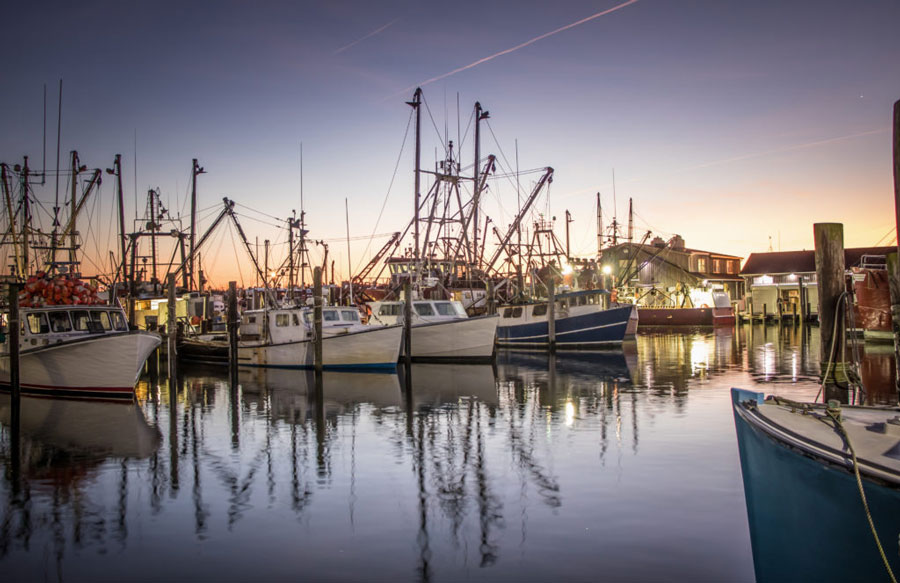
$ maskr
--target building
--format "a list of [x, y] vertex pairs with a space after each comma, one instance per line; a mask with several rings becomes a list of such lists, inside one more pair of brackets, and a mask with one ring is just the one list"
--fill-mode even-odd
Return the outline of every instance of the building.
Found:
[[676, 234], [668, 242], [656, 236], [649, 244], [643, 245], [631, 242], [622, 243], [603, 249], [601, 261], [604, 271], [608, 267], [615, 282], [619, 282], [620, 286], [633, 290], [637, 297], [650, 291], [672, 293], [685, 288], [705, 288], [726, 291], [733, 300], [744, 296], [744, 281], [740, 276], [741, 257], [726, 254], [687, 248], [682, 237]]
[[[814, 250], [759, 253], [751, 253], [740, 273], [745, 282], [747, 293], [744, 312], [752, 311], [752, 315], [758, 317], [793, 313], [802, 314], [801, 305], [801, 296], [809, 309], [808, 313], [812, 316], [818, 316], [818, 296]], [[859, 267], [864, 256], [884, 256], [897, 250], [897, 246], [881, 247], [851, 248], [844, 250], [846, 268]]]

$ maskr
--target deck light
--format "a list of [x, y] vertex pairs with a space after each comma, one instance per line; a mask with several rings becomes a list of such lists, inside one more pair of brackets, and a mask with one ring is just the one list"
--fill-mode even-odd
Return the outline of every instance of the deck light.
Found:
[[612, 267], [609, 265], [605, 265], [602, 267], [602, 271], [605, 275], [609, 275], [612, 271]]

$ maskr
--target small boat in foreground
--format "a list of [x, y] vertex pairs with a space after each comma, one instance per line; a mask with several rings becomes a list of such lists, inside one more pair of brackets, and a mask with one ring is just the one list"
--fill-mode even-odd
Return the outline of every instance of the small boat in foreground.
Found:
[[[142, 331], [129, 330], [122, 308], [105, 305], [50, 305], [38, 308], [21, 308], [21, 318], [19, 371], [21, 394], [42, 396], [132, 400], [134, 393], [134, 387], [150, 354], [158, 347], [161, 341], [158, 335]], [[10, 373], [9, 342], [5, 337], [0, 356], [0, 390], [9, 391]]]
[[757, 582], [802, 580], [865, 581], [888, 580], [888, 570], [899, 573], [898, 538], [900, 531], [900, 409], [894, 407], [830, 406], [795, 402], [734, 388], [731, 392]]

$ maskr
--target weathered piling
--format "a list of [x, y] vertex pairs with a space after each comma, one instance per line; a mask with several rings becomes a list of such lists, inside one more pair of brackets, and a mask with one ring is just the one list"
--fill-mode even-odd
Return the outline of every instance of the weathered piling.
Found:
[[321, 374], [323, 367], [323, 352], [322, 309], [323, 305], [322, 290], [322, 267], [316, 266], [313, 274], [314, 282], [314, 336], [313, 340], [314, 344], [314, 368], [317, 374]]
[[804, 285], [804, 277], [799, 275], [798, 281], [800, 312], [800, 318], [801, 322], [806, 322], [809, 316], [809, 312], [807, 302], [807, 291]]
[[548, 329], [548, 347], [551, 353], [555, 351], [556, 336], [555, 315], [556, 300], [555, 297], [555, 282], [553, 278], [549, 278], [547, 283], [548, 301], [547, 317]]
[[167, 348], [168, 370], [170, 386], [177, 376], [177, 334], [176, 311], [176, 283], [175, 274], [169, 274], [167, 278], [168, 291], [167, 302], [167, 323], [166, 327], [167, 339]]
[[[896, 387], [900, 395], [900, 273], [898, 269], [897, 257], [894, 255], [893, 269], [889, 263], [888, 268], [891, 303], [892, 327], [894, 339], [894, 347], [897, 375], [895, 379]], [[900, 227], [900, 99], [894, 103], [893, 112], [893, 170], [895, 205], [895, 227]], [[898, 235], [898, 251], [900, 251], [900, 235]]]
[[496, 307], [494, 295], [494, 284], [492, 280], [488, 280], [486, 286], [486, 307], [488, 315], [492, 315], [496, 313]]
[[227, 308], [227, 329], [229, 344], [229, 377], [232, 388], [236, 388], [237, 384], [238, 350], [238, 327], [237, 296], [236, 281], [230, 281], [227, 299], [228, 303]]
[[20, 466], [20, 453], [21, 445], [19, 440], [20, 434], [21, 404], [19, 360], [20, 346], [20, 318], [18, 300], [18, 295], [21, 287], [20, 283], [10, 283], [8, 299], [9, 307], [8, 324], [9, 377], [11, 397], [10, 423], [11, 435], [11, 458], [14, 481], [14, 487], [18, 486], [18, 477]]
[[405, 279], [403, 286], [404, 308], [404, 331], [403, 335], [404, 341], [404, 362], [407, 367], [411, 364], [411, 338], [412, 316], [412, 299], [411, 280]]
[[843, 339], [845, 335], [843, 328], [843, 317], [840, 311], [841, 304], [844, 300], [845, 288], [845, 268], [843, 238], [843, 225], [839, 223], [815, 223], [814, 227], [815, 257], [818, 291], [818, 309], [820, 325], [821, 351], [820, 356], [826, 390], [826, 400], [834, 398], [841, 400], [846, 399], [846, 391], [835, 391], [838, 377], [844, 375], [844, 364], [841, 360], [843, 353]]

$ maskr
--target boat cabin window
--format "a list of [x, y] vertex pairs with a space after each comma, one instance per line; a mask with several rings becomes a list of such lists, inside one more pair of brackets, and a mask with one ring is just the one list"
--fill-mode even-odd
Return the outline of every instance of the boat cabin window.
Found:
[[33, 334], [44, 334], [49, 333], [50, 330], [46, 313], [42, 312], [34, 312], [27, 315], [27, 320], [29, 331]]
[[50, 325], [50, 330], [55, 333], [68, 332], [72, 329], [71, 323], [67, 312], [52, 312], [48, 313]]
[[340, 316], [336, 310], [327, 310], [323, 312], [323, 321], [340, 321]]
[[354, 310], [341, 310], [342, 320], [352, 322], [359, 322], [359, 315], [358, 311]]
[[547, 304], [538, 304], [533, 307], [532, 316], [542, 316], [546, 315], [547, 311]]
[[78, 310], [71, 313], [73, 323], [75, 331], [89, 331], [90, 314], [85, 310]]
[[284, 327], [290, 325], [290, 315], [285, 313], [276, 314], [276, 327]]
[[521, 306], [517, 306], [512, 309], [512, 316], [510, 317], [517, 318], [521, 317], [522, 313], [523, 313], [523, 309]]
[[91, 314], [91, 319], [94, 324], [99, 324], [101, 330], [110, 330], [112, 327], [109, 316], [108, 312], [102, 311], [92, 311]]
[[504, 309], [502, 316], [504, 318], [510, 318], [512, 315], [512, 310], [514, 310], [510, 307]]
[[415, 309], [418, 315], [423, 316], [431, 316], [435, 315], [434, 309], [432, 308], [431, 304], [427, 303], [414, 303]]
[[294, 326], [300, 326], [300, 322], [297, 314], [293, 312], [292, 317], [292, 321]]
[[434, 305], [439, 315], [444, 316], [456, 316], [458, 315], [452, 303], [448, 302], [435, 302]]
[[115, 330], [123, 331], [128, 330], [128, 326], [122, 313], [115, 311], [114, 312], [110, 312], [110, 314], [113, 324]]
[[247, 323], [251, 324], [256, 323], [256, 317], [254, 316], [248, 316], [247, 319]]
[[399, 316], [401, 313], [401, 304], [382, 304], [379, 309], [379, 316]]

